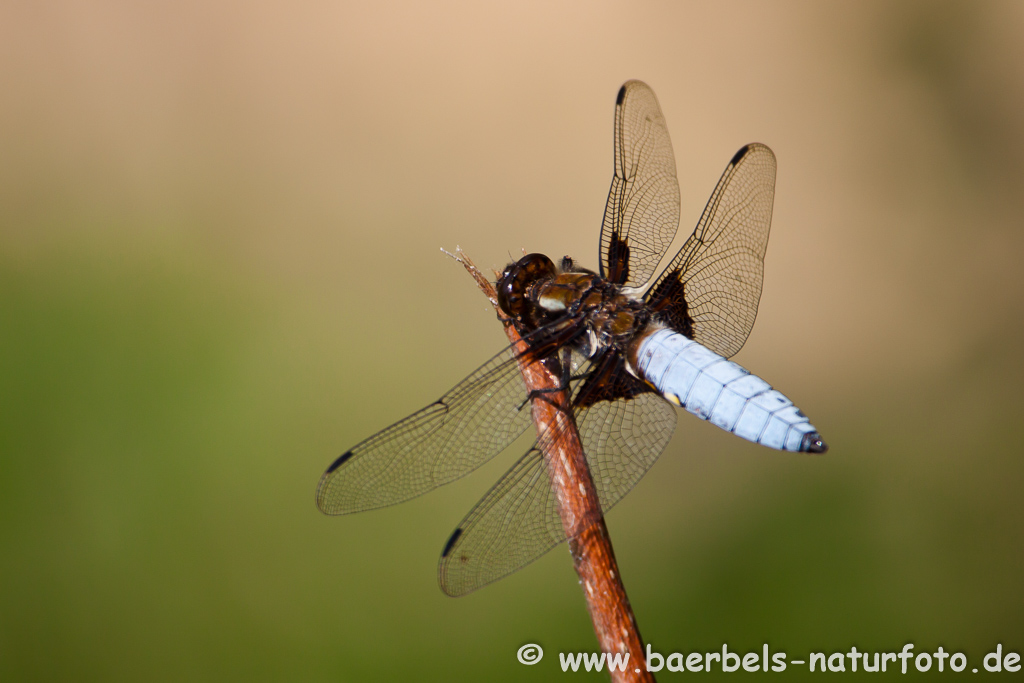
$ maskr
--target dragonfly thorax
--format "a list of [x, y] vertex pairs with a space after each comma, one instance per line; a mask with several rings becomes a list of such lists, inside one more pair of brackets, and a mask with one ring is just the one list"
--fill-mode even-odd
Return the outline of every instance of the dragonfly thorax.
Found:
[[506, 267], [497, 283], [499, 306], [511, 319], [523, 336], [550, 324], [554, 331], [571, 337], [571, 343], [589, 358], [610, 346], [622, 347], [634, 338], [647, 324], [650, 317], [641, 301], [623, 293], [621, 287], [590, 271], [576, 267], [568, 257], [563, 258], [559, 268], [544, 254], [530, 254]]

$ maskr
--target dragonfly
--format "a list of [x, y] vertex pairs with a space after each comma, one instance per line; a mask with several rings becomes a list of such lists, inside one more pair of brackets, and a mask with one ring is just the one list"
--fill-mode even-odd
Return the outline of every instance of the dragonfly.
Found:
[[[600, 258], [597, 272], [582, 268], [566, 255], [556, 263], [542, 254], [528, 254], [507, 266], [496, 282], [498, 304], [526, 345], [506, 347], [433, 403], [362, 441], [335, 459], [322, 475], [315, 494], [318, 508], [327, 515], [340, 515], [395, 505], [457, 480], [500, 454], [532, 424], [528, 402], [545, 398], [527, 391], [518, 365], [522, 357], [546, 363], [562, 381], [604, 515], [632, 489], [665, 449], [677, 423], [676, 406], [750, 442], [785, 451], [823, 453], [829, 448], [803, 412], [761, 378], [729, 359], [742, 348], [753, 326], [761, 294], [764, 262], [773, 208], [777, 159], [767, 145], [746, 144], [730, 159], [694, 229], [671, 260], [658, 270], [675, 238], [680, 216], [680, 197], [673, 150], [663, 114], [650, 86], [632, 79], [617, 92], [614, 122], [614, 171], [600, 234]], [[543, 433], [473, 508], [445, 543], [438, 565], [438, 584], [447, 595], [462, 596], [524, 567], [567, 539], [543, 457], [550, 434]]]

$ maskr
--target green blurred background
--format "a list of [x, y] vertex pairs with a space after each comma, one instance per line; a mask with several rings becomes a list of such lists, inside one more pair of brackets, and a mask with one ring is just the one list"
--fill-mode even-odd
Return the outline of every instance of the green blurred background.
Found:
[[[0, 681], [562, 680], [555, 653], [596, 648], [584, 603], [564, 546], [516, 575], [460, 600], [447, 599], [436, 586], [436, 558], [450, 531], [520, 451], [511, 452], [452, 486], [395, 508], [338, 519], [319, 515], [312, 498], [321, 471], [345, 448], [432, 400], [502, 346], [502, 330], [468, 276], [437, 249], [461, 246], [484, 268], [498, 268], [525, 248], [596, 264], [598, 231], [611, 171], [613, 98], [622, 80], [641, 77], [656, 89], [673, 137], [682, 191], [682, 232], [690, 231], [726, 161], [745, 142], [772, 145], [780, 164], [759, 321], [738, 360], [790, 395], [813, 419], [833, 448], [824, 458], [782, 454], [753, 446], [681, 413], [676, 435], [654, 470], [608, 518], [617, 553], [644, 638], [661, 652], [770, 647], [791, 653], [901, 649], [964, 651], [975, 667], [994, 645], [1024, 651], [1024, 424], [1020, 389], [1024, 374], [1024, 5], [1018, 2], [730, 3], [484, 3], [26, 2], [0, 4]], [[517, 664], [514, 653], [526, 642], [542, 643], [548, 657], [532, 669]]]

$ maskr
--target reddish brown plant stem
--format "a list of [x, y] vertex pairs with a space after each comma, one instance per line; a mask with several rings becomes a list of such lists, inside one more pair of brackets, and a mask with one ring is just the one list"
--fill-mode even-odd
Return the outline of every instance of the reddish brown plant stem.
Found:
[[[601, 650], [608, 653], [630, 653], [625, 670], [609, 672], [614, 682], [655, 681], [652, 673], [646, 671], [644, 646], [618, 569], [610, 539], [599, 505], [597, 494], [585, 457], [566, 392], [556, 391], [561, 381], [540, 363], [523, 360], [519, 365], [529, 392], [544, 390], [543, 397], [532, 400], [532, 415], [539, 434], [554, 434], [544, 453], [571, 553]], [[458, 248], [455, 257], [475, 279], [498, 313], [510, 342], [524, 352], [527, 348], [515, 328], [498, 307], [494, 286]]]

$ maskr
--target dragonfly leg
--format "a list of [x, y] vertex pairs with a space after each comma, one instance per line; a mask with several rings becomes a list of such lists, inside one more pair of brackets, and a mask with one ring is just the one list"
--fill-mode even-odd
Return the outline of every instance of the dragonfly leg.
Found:
[[585, 372], [578, 375], [572, 375], [569, 353], [569, 349], [565, 349], [565, 361], [560, 364], [559, 372], [560, 378], [559, 386], [533, 390], [529, 392], [523, 403], [518, 407], [521, 411], [528, 403], [534, 399], [541, 399], [555, 405], [546, 395], [565, 391], [571, 392], [571, 382], [587, 379], [593, 372]]

